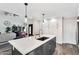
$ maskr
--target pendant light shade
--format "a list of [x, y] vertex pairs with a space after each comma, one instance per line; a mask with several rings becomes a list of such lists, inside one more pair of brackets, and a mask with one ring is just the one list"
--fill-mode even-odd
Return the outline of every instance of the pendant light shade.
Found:
[[23, 4], [27, 6], [28, 4], [29, 3], [25, 3]]
[[25, 24], [27, 21], [27, 7], [28, 3], [24, 3], [25, 7]]
[[44, 22], [44, 18], [45, 14], [44, 13], [42, 14], [43, 18], [43, 24]]

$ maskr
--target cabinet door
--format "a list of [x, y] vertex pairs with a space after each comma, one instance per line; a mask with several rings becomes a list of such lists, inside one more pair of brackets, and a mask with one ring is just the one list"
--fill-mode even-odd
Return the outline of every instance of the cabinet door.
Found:
[[49, 43], [45, 43], [43, 46], [43, 55], [48, 55], [49, 45]]
[[55, 50], [56, 44], [56, 42], [53, 38], [51, 41], [50, 39], [49, 46], [49, 52], [48, 50], [49, 54], [53, 54]]
[[34, 55], [42, 55], [43, 53], [43, 46], [41, 46], [37, 48], [34, 50]]
[[68, 18], [70, 19], [63, 19], [63, 42], [73, 44], [77, 44], [77, 39], [76, 41], [77, 37], [76, 35], [77, 33], [76, 34], [77, 28], [77, 24], [76, 19], [72, 18], [73, 19]]
[[46, 55], [52, 55], [54, 52], [56, 45], [56, 41], [55, 43], [54, 39], [51, 40], [43, 45], [43, 54]]

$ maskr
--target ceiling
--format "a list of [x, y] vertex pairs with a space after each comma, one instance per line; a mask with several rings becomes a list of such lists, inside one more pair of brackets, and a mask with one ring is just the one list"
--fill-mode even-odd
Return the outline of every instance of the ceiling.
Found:
[[22, 19], [24, 19], [25, 13], [25, 8], [24, 3], [0, 3], [0, 10], [2, 10], [7, 11], [7, 12], [16, 14], [20, 16], [21, 16]]
[[[39, 18], [38, 19], [42, 18], [42, 13], [45, 13], [45, 18], [55, 17], [66, 16], [64, 17], [69, 16], [67, 17], [71, 16], [75, 16], [79, 15], [78, 11], [79, 13], [78, 9], [79, 11], [79, 4], [77, 3], [28, 3], [27, 10], [26, 9], [28, 17], [31, 18], [37, 18], [35, 19]], [[22, 19], [24, 19], [25, 13], [25, 8], [24, 3], [0, 3], [0, 10], [9, 11], [7, 12], [14, 13], [20, 15]]]
[[72, 16], [77, 16], [78, 9], [77, 11], [78, 7], [79, 4], [77, 3], [29, 3], [27, 7], [27, 11], [28, 17], [32, 18], [30, 17], [35, 18], [36, 16], [36, 18], [40, 17], [38, 18], [42, 18], [42, 13], [45, 13], [45, 17], [47, 18], [52, 17], [58, 17], [63, 16], [67, 17]]

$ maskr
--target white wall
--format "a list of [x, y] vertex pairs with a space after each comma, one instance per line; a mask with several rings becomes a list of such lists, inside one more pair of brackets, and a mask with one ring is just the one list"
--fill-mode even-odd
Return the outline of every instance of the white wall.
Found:
[[[11, 26], [14, 24], [18, 25], [22, 25], [24, 21], [25, 13], [25, 8], [24, 3], [0, 3], [0, 31], [3, 32], [5, 31], [5, 27], [7, 27], [3, 24], [5, 20], [7, 20], [11, 22], [11, 23], [10, 27]], [[3, 11], [7, 11], [7, 12], [19, 15], [19, 17], [15, 17], [11, 16], [7, 15], [9, 16], [5, 16], [2, 12]]]
[[47, 34], [56, 35], [57, 29], [57, 21], [51, 21], [52, 19], [51, 17], [49, 20], [47, 19], [44, 20], [44, 24], [43, 21], [36, 18], [37, 19], [32, 19], [34, 18], [30, 19], [32, 20], [28, 19], [29, 22], [27, 23], [33, 24], [33, 34]]
[[40, 33], [41, 21], [35, 18], [28, 18], [27, 23], [28, 24], [33, 24], [33, 35], [38, 34]]
[[55, 18], [51, 18], [51, 20], [49, 22], [49, 29], [48, 27], [49, 31], [49, 34], [54, 35], [58, 34], [57, 33], [57, 19]]
[[49, 18], [51, 19], [45, 19], [44, 23], [43, 24], [43, 33], [45, 34], [56, 35], [57, 29], [57, 19], [53, 18]]
[[10, 27], [15, 24], [15, 25], [19, 26], [17, 25], [22, 26], [23, 25], [23, 21], [21, 20], [24, 20], [19, 17], [21, 16], [16, 16], [16, 17], [9, 15], [5, 15], [3, 11], [0, 11], [0, 32], [4, 33], [5, 32], [5, 28], [8, 27], [4, 25], [4, 21], [6, 21], [6, 20], [10, 22], [10, 24], [11, 22]]
[[33, 23], [33, 34], [40, 34], [40, 22], [38, 20], [34, 20]]
[[57, 20], [57, 30], [56, 41], [57, 43], [62, 44], [63, 42], [62, 43], [63, 39], [63, 24], [62, 17], [58, 17]]

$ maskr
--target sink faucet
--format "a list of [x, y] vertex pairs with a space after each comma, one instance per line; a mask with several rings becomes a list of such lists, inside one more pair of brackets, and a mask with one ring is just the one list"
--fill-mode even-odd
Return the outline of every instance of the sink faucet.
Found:
[[35, 34], [35, 39], [41, 36], [40, 35], [40, 34]]
[[39, 36], [40, 38], [40, 33]]

